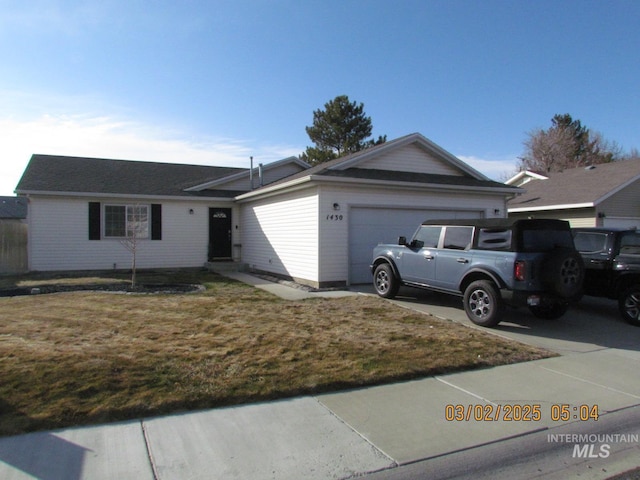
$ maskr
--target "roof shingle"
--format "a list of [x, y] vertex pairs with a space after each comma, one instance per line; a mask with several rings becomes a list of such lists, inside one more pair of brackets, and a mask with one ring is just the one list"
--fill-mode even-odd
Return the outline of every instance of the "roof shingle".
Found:
[[547, 180], [531, 180], [521, 187], [527, 192], [512, 199], [507, 203], [510, 209], [549, 207], [560, 205], [572, 205], [590, 203], [594, 205], [614, 191], [635, 179], [640, 177], [640, 160], [626, 160], [586, 167], [581, 167], [550, 174]]
[[149, 162], [46, 155], [35, 154], [31, 159], [16, 189], [17, 193], [42, 192], [63, 192], [162, 196], [234, 196], [243, 192], [216, 191], [184, 192], [185, 189], [197, 184], [216, 180], [248, 169], [236, 168]]

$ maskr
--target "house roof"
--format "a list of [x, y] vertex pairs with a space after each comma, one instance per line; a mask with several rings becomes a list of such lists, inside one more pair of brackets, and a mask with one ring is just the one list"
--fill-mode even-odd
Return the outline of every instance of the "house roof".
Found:
[[[326, 162], [317, 165], [256, 190], [242, 195], [241, 198], [246, 198], [289, 186], [298, 184], [306, 180], [340, 179], [345, 180], [376, 181], [396, 182], [400, 183], [441, 186], [498, 189], [515, 193], [521, 191], [516, 187], [491, 180], [467, 164], [418, 133], [413, 133], [388, 142], [383, 143], [355, 153]], [[416, 144], [426, 152], [445, 161], [451, 166], [459, 171], [462, 175], [447, 175], [371, 169], [357, 167], [372, 158], [411, 144]]]
[[640, 179], [640, 160], [626, 160], [586, 167], [581, 167], [550, 174], [548, 179], [531, 180], [522, 186], [525, 193], [509, 200], [508, 205], [509, 212], [518, 212], [534, 210], [545, 210], [588, 207], [593, 207], [632, 183]]
[[25, 219], [27, 216], [27, 198], [0, 196], [0, 219]]
[[17, 194], [44, 193], [105, 194], [147, 196], [220, 197], [233, 198], [242, 191], [208, 190], [189, 192], [184, 190], [195, 185], [213, 181], [239, 173], [247, 169], [235, 168], [134, 161], [46, 155], [34, 154], [15, 190]]

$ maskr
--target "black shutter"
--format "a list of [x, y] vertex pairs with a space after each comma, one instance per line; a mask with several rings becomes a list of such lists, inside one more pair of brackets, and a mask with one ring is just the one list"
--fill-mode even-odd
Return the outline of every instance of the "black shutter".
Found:
[[101, 240], [101, 204], [98, 202], [89, 202], [89, 240]]
[[161, 204], [151, 204], [151, 240], [162, 240], [162, 208]]

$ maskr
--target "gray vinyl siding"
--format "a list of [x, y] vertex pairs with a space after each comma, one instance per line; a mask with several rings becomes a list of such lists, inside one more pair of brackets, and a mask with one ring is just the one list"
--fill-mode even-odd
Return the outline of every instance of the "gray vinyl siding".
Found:
[[640, 181], [637, 181], [609, 197], [598, 206], [598, 210], [603, 213], [607, 217], [625, 217], [640, 218]]
[[414, 144], [410, 144], [400, 149], [379, 156], [366, 162], [365, 164], [359, 165], [359, 168], [365, 168], [382, 170], [449, 175], [461, 176], [463, 173], [447, 162], [429, 155], [426, 151]]

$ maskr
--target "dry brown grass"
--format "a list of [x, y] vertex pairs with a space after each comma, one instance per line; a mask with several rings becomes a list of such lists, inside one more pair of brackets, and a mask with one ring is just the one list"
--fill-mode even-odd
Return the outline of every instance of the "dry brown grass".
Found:
[[453, 323], [403, 309], [376, 297], [362, 296], [294, 302], [282, 300], [260, 290], [210, 274], [191, 274], [208, 285], [205, 293], [173, 295], [132, 295], [86, 292], [0, 298], [0, 436], [33, 430], [125, 419], [190, 409], [212, 407], [366, 385], [541, 358], [549, 353]]

